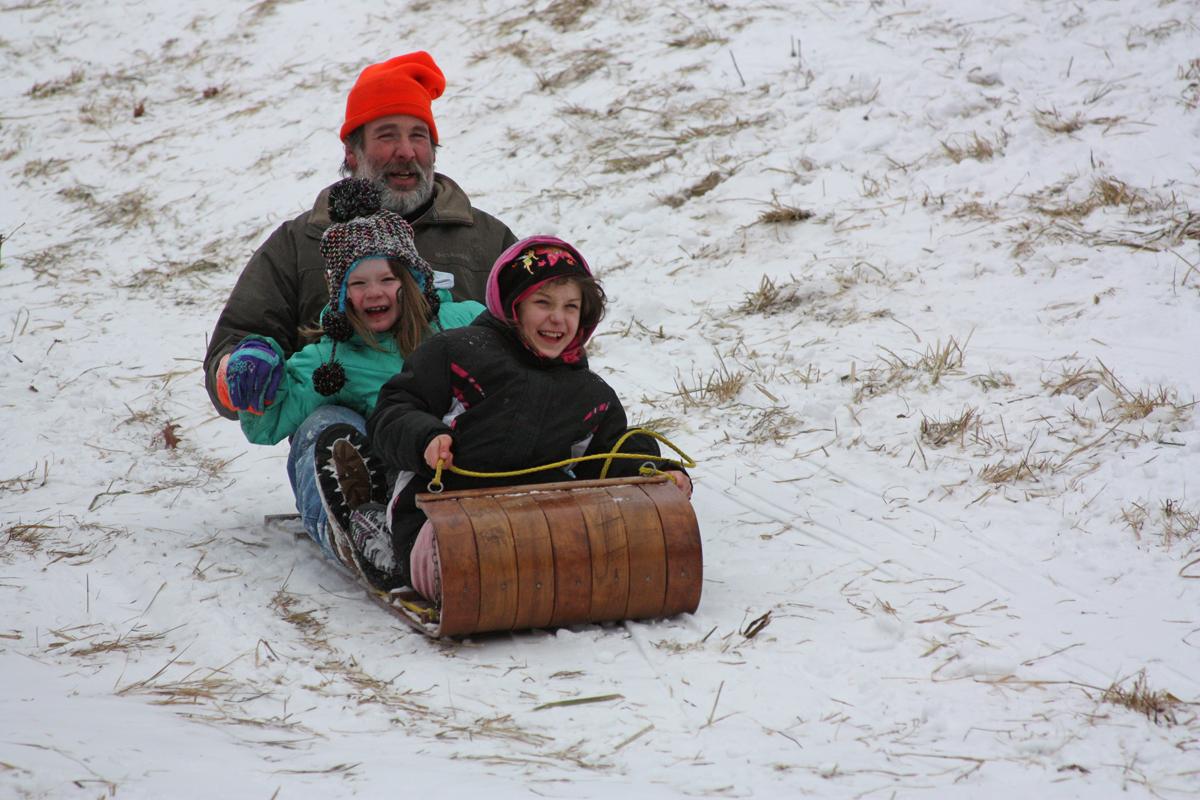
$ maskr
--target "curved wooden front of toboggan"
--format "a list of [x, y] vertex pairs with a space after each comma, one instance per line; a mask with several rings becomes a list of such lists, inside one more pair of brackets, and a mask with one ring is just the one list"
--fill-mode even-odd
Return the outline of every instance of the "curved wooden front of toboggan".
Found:
[[431, 636], [458, 636], [491, 631], [560, 627], [580, 623], [668, 617], [697, 610], [702, 586], [702, 550], [696, 518], [689, 501], [666, 476], [556, 483], [418, 495], [417, 503], [433, 524], [437, 542], [442, 595], [440, 613], [413, 614], [411, 607], [406, 615]]

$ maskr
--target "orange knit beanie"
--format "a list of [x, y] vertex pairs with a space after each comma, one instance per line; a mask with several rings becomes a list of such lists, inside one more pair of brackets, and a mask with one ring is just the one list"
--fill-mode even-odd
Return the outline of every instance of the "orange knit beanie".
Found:
[[428, 126], [433, 143], [437, 145], [438, 137], [431, 109], [431, 101], [441, 96], [445, 87], [445, 77], [428, 52], [419, 51], [392, 58], [386, 61], [368, 66], [361, 72], [347, 99], [345, 120], [340, 131], [342, 142], [357, 128], [375, 119], [396, 114], [410, 115], [424, 121]]

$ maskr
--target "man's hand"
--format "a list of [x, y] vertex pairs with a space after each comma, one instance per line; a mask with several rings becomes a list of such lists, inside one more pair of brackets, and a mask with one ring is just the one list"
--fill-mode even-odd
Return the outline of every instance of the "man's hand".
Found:
[[424, 454], [425, 461], [429, 467], [436, 470], [439, 461], [444, 461], [443, 468], [448, 468], [453, 465], [452, 438], [449, 434], [441, 434], [434, 437], [426, 447]]

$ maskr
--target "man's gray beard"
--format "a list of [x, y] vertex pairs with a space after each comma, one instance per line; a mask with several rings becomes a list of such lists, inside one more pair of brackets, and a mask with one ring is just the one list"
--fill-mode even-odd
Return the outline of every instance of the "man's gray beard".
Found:
[[381, 189], [381, 207], [403, 216], [417, 210], [429, 201], [433, 193], [432, 169], [428, 175], [414, 161], [411, 165], [411, 169], [418, 177], [418, 185], [412, 190], [405, 192], [392, 189], [383, 175], [375, 170], [363, 159], [361, 168], [357, 177], [369, 180]]

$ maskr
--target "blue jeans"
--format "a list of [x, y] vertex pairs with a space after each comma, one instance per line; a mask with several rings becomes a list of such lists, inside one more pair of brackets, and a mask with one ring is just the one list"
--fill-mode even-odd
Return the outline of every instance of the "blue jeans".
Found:
[[336, 563], [340, 563], [333, 550], [329, 537], [327, 516], [322, 502], [315, 469], [315, 440], [326, 428], [339, 423], [349, 424], [365, 435], [366, 431], [365, 419], [357, 413], [345, 407], [333, 405], [321, 406], [307, 417], [290, 438], [290, 450], [287, 462], [288, 476], [296, 502], [296, 506], [307, 533], [321, 548], [325, 556]]

